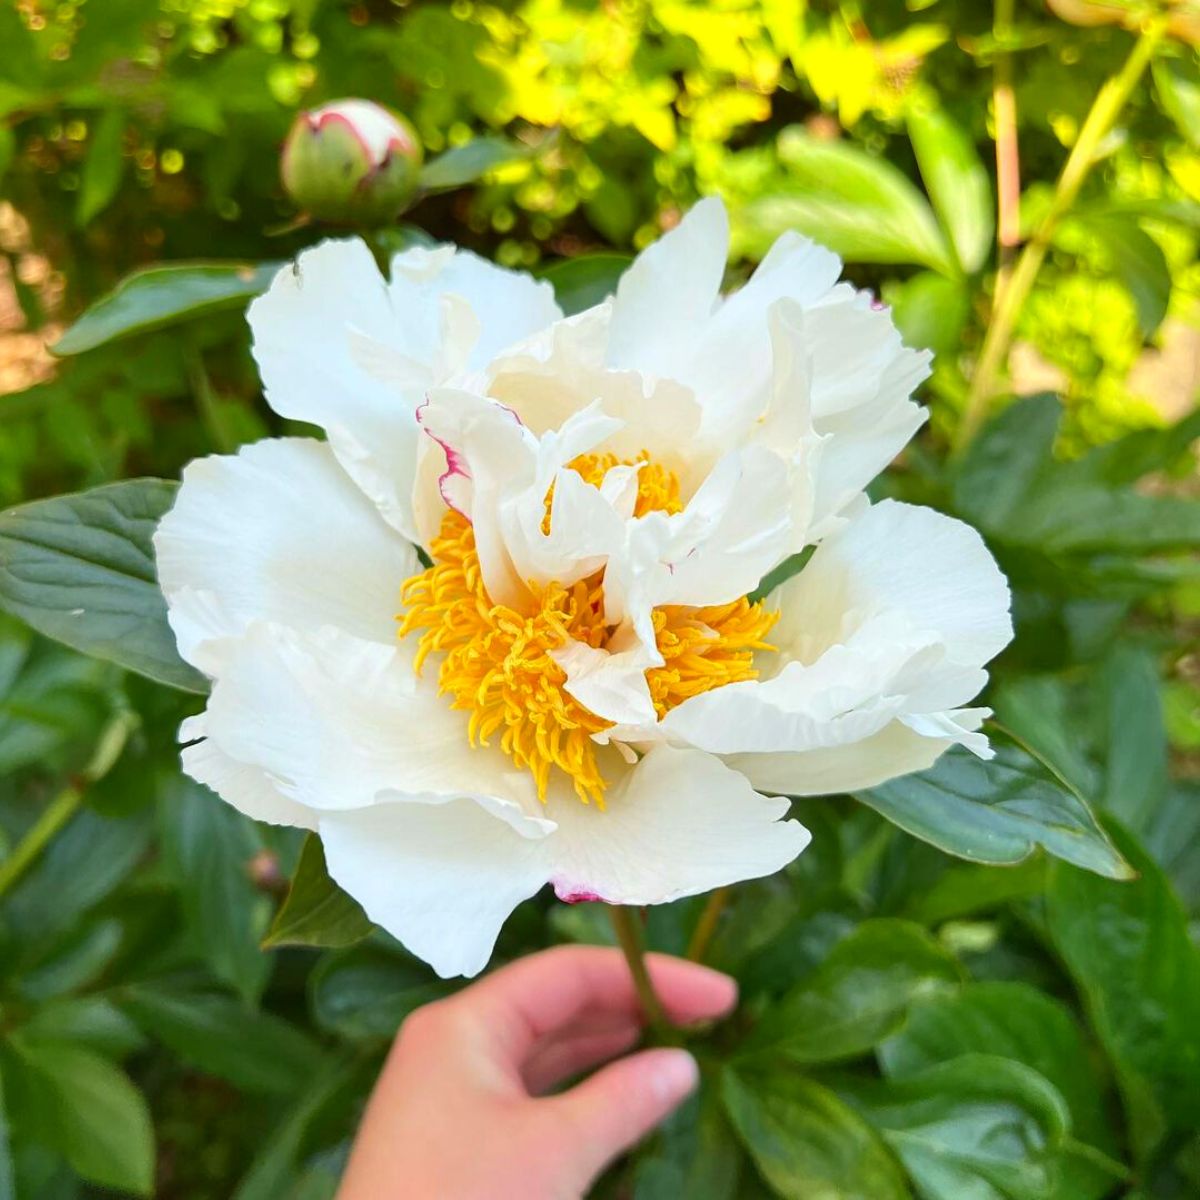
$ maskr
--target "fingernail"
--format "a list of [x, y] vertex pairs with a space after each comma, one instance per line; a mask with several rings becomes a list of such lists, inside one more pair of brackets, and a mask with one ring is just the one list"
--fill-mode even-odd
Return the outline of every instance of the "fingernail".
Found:
[[686, 1096], [695, 1089], [699, 1081], [699, 1069], [695, 1058], [686, 1050], [675, 1048], [663, 1048], [653, 1052], [655, 1060], [650, 1075], [650, 1084], [656, 1095], [664, 1103], [674, 1103]]

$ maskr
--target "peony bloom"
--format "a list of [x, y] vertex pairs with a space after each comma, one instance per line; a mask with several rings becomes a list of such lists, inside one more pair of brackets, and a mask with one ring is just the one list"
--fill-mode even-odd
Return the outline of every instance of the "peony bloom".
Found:
[[[399, 254], [386, 283], [361, 242], [326, 241], [283, 270], [249, 313], [268, 402], [280, 414], [322, 426], [329, 440], [273, 439], [191, 464], [156, 540], [160, 576], [182, 655], [214, 680], [207, 711], [184, 724], [184, 769], [251, 817], [320, 831], [331, 873], [378, 922], [445, 976], [479, 972], [509, 911], [549, 882], [560, 897], [639, 905], [664, 902], [779, 870], [810, 840], [780, 796], [837, 793], [926, 767], [955, 742], [987, 755], [981, 709], [965, 707], [985, 683], [984, 665], [1011, 637], [1006, 584], [975, 531], [933, 511], [890, 502], [869, 506], [863, 491], [924, 420], [910, 395], [927, 372], [928, 356], [903, 347], [888, 313], [838, 279], [838, 258], [801, 237], [782, 237], [744, 288], [721, 298], [728, 232], [723, 206], [708, 200], [633, 263], [612, 300], [564, 320], [549, 286], [448, 247]], [[749, 598], [773, 567], [815, 545], [803, 569], [761, 601]]]

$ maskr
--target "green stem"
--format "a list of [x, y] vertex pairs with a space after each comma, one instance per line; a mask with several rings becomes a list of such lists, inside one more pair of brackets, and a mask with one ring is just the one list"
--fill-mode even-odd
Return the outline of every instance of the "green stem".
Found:
[[1100, 145], [1108, 135], [1166, 32], [1167, 19], [1157, 16], [1146, 23], [1123, 67], [1102, 86], [1082, 127], [1057, 182], [1048, 210], [1018, 259], [1011, 277], [999, 297], [981, 350], [956, 438], [956, 452], [964, 450], [985, 422], [1001, 369], [1007, 360], [1019, 316], [1047, 254], [1059, 222], [1070, 209], [1095, 161]]
[[669, 1044], [678, 1043], [678, 1034], [669, 1021], [654, 988], [645, 964], [645, 951], [637, 911], [627, 906], [609, 905], [608, 910], [619, 944], [628, 963], [638, 997], [648, 1024], [659, 1042]]
[[993, 64], [993, 112], [997, 185], [997, 218], [998, 270], [994, 294], [997, 301], [1006, 288], [1019, 242], [1020, 164], [1012, 56], [1005, 48], [1012, 36], [1015, 0], [994, 0], [993, 34], [998, 47]]
[[721, 915], [727, 905], [730, 895], [730, 887], [723, 887], [715, 890], [710, 894], [689, 941], [686, 953], [688, 959], [695, 962], [702, 962], [710, 943]]
[[106, 775], [120, 756], [137, 719], [130, 711], [122, 711], [110, 722], [101, 735], [91, 760], [80, 774], [52, 800], [7, 858], [0, 862], [0, 896], [6, 894], [21, 878], [53, 838], [77, 812], [90, 786]]
[[237, 442], [228, 429], [219, 408], [218, 400], [203, 360], [203, 355], [195, 339], [189, 341], [186, 352], [186, 365], [190, 384], [199, 416], [213, 446], [218, 453], [228, 454], [237, 450]]

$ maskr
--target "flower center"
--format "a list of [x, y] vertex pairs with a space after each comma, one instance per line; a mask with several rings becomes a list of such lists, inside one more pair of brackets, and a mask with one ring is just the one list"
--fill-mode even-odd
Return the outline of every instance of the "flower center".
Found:
[[[553, 769], [570, 775], [580, 800], [602, 804], [605, 786], [592, 736], [613, 724], [587, 709], [565, 691], [566, 674], [550, 654], [572, 639], [602, 649], [613, 630], [604, 620], [603, 569], [567, 588], [557, 583], [530, 585], [531, 599], [525, 611], [491, 603], [483, 583], [471, 524], [461, 514], [449, 511], [430, 547], [434, 565], [406, 581], [401, 592], [406, 611], [398, 617], [400, 638], [421, 630], [415, 662], [418, 674], [431, 654], [442, 654], [438, 672], [439, 691], [451, 697], [451, 707], [470, 713], [467, 734], [471, 745], [487, 745], [497, 735], [504, 753], [534, 776], [539, 796], [544, 800]], [[724, 685], [756, 678], [753, 651], [774, 649], [763, 640], [777, 618], [761, 605], [742, 598], [721, 606], [664, 605], [652, 611], [656, 642], [665, 664], [645, 672], [651, 696], [660, 717], [686, 699]], [[652, 511], [679, 512], [682, 508], [677, 477], [642, 454], [635, 516]], [[570, 464], [586, 481], [598, 487], [611, 467], [630, 464], [611, 455], [584, 455]], [[549, 530], [550, 495], [543, 530]]]

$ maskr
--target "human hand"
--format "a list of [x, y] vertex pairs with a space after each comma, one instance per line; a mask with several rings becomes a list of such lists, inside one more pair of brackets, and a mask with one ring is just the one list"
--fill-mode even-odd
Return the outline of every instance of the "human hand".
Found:
[[[519, 960], [449, 998], [418, 1009], [404, 1022], [371, 1097], [338, 1195], [339, 1200], [557, 1200], [582, 1196], [605, 1167], [671, 1113], [698, 1083], [696, 1060], [679, 1048], [647, 1049], [611, 1062], [569, 1090], [547, 1096], [557, 1084], [629, 1050], [641, 1036], [642, 1016], [628, 967], [618, 950], [595, 947], [559, 947]], [[646, 961], [654, 986], [671, 1021], [680, 1024], [725, 1016], [736, 1004], [736, 983], [726, 975], [680, 959], [651, 954]]]

